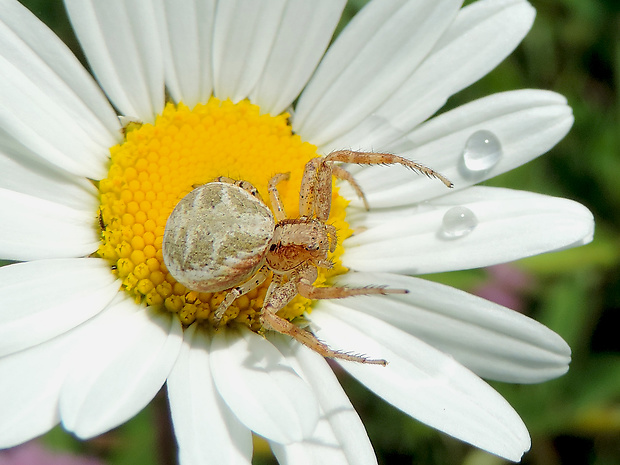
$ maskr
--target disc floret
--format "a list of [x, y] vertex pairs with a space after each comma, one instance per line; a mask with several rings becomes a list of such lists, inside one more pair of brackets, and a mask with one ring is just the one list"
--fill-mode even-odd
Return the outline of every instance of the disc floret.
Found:
[[[126, 132], [124, 142], [110, 149], [111, 158], [108, 176], [98, 183], [101, 201], [97, 222], [101, 230], [101, 244], [96, 255], [109, 261], [112, 271], [120, 278], [122, 288], [138, 302], [176, 313], [184, 324], [212, 321], [213, 313], [225, 296], [225, 292], [212, 293], [191, 291], [174, 279], [163, 262], [162, 243], [166, 222], [175, 205], [196, 186], [207, 183], [220, 176], [246, 180], [256, 186], [263, 198], [268, 198], [267, 183], [275, 172], [291, 172], [290, 179], [280, 186], [283, 204], [288, 211], [295, 212], [298, 204], [301, 179], [306, 162], [317, 155], [316, 148], [292, 133], [287, 114], [275, 116], [261, 115], [258, 107], [246, 101], [235, 104], [213, 98], [191, 109], [182, 104], [168, 104], [153, 124], [131, 125]], [[247, 325], [254, 330], [259, 330], [258, 316], [264, 300], [268, 282], [236, 300], [227, 312], [226, 319]], [[339, 231], [340, 239], [351, 234], [344, 220], [347, 202], [334, 191], [331, 221]], [[310, 300], [298, 297], [279, 313], [290, 320], [310, 310]], [[332, 257], [337, 266], [318, 277], [317, 283], [325, 282], [329, 276], [344, 271], [338, 260], [343, 248], [339, 245]]]

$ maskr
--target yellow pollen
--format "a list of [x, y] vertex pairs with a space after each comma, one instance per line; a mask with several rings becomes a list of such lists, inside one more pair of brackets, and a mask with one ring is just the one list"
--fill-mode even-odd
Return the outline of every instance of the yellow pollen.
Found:
[[[199, 293], [185, 288], [168, 273], [162, 258], [162, 240], [167, 219], [177, 203], [196, 186], [207, 183], [220, 176], [249, 181], [258, 189], [264, 200], [268, 201], [267, 183], [275, 173], [291, 172], [290, 180], [278, 185], [288, 217], [298, 217], [299, 191], [305, 163], [317, 155], [315, 146], [301, 140], [299, 136], [292, 133], [287, 114], [275, 116], [260, 114], [259, 107], [244, 100], [236, 104], [212, 98], [205, 104], [200, 104], [191, 110], [183, 104], [168, 104], [153, 124], [138, 125], [134, 123], [127, 127], [124, 143], [110, 148], [111, 157], [108, 177], [99, 182], [100, 206], [97, 223], [101, 230], [101, 244], [95, 255], [109, 261], [113, 272], [122, 280], [122, 288], [137, 301], [176, 313], [184, 325], [211, 322], [213, 313], [227, 292]], [[237, 299], [225, 314], [224, 321], [244, 324], [256, 331], [260, 329], [258, 318], [269, 281], [260, 287]], [[346, 272], [339, 259], [343, 251], [340, 241], [352, 234], [345, 220], [346, 201], [334, 190], [330, 222], [338, 229], [339, 245], [331, 258], [335, 265], [332, 270], [320, 270], [316, 285], [321, 285], [331, 276]], [[278, 314], [291, 320], [310, 310], [312, 301], [298, 296]]]

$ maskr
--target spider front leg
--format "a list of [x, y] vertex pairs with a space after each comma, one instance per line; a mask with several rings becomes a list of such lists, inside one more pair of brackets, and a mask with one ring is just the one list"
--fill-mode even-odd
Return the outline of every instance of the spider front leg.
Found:
[[454, 184], [441, 174], [426, 166], [421, 164], [396, 155], [388, 153], [359, 152], [348, 150], [335, 151], [327, 155], [324, 159], [325, 162], [339, 162], [361, 164], [383, 164], [387, 165], [392, 164], [400, 164], [428, 177], [437, 179], [444, 183], [447, 187], [452, 188]]
[[343, 168], [339, 167], [328, 161], [323, 157], [317, 157], [310, 160], [305, 166], [300, 191], [300, 202], [299, 206], [300, 216], [309, 218], [314, 217], [323, 222], [327, 220], [331, 211], [332, 189], [332, 176], [349, 182], [358, 195], [362, 200], [368, 210], [368, 203], [359, 185], [355, 180], [352, 175]]
[[312, 159], [306, 163], [300, 187], [299, 202], [299, 213], [301, 217], [309, 218], [313, 216], [315, 202], [315, 194], [317, 186], [317, 175], [319, 171], [320, 164], [322, 159], [318, 157]]
[[370, 165], [375, 164], [400, 164], [428, 177], [438, 179], [448, 187], [453, 187], [452, 182], [439, 173], [426, 166], [399, 156], [387, 153], [359, 152], [348, 150], [342, 150], [333, 152], [324, 157], [317, 157], [309, 161], [305, 167], [300, 193], [300, 217], [315, 217], [323, 222], [327, 220], [331, 210], [332, 176], [348, 182], [363, 202], [366, 209], [370, 209], [367, 200], [360, 186], [351, 174], [343, 168], [334, 163], [339, 162]]
[[324, 357], [334, 358], [368, 364], [373, 364], [387, 366], [387, 361], [382, 359], [372, 359], [362, 356], [349, 354], [334, 350], [329, 347], [310, 332], [298, 327], [289, 321], [275, 314], [297, 295], [297, 282], [293, 279], [283, 283], [281, 276], [274, 275], [274, 278], [267, 292], [260, 319], [261, 324], [265, 329], [276, 331], [282, 334], [288, 335], [317, 353]]
[[352, 174], [340, 166], [336, 165], [331, 165], [332, 175], [338, 179], [342, 180], [347, 181], [354, 190], [359, 198], [361, 199], [364, 205], [365, 210], [369, 211], [370, 207], [365, 195], [362, 190], [360, 186], [355, 179]]
[[286, 215], [280, 196], [277, 186], [280, 182], [288, 180], [290, 177], [290, 173], [278, 173], [271, 178], [268, 184], [268, 188], [270, 200], [276, 221], [281, 221], [286, 219]]
[[262, 284], [268, 276], [270, 272], [267, 266], [263, 266], [250, 280], [230, 290], [214, 312], [213, 320], [216, 328], [218, 327], [226, 311], [238, 297], [239, 297], [250, 292]]
[[[334, 165], [323, 157], [317, 157], [306, 163], [300, 191], [300, 204], [299, 208], [301, 217], [314, 217], [323, 222], [328, 220], [331, 211], [332, 189], [332, 178]], [[355, 190], [361, 193], [361, 189], [354, 180], [350, 174], [342, 177], [353, 184]], [[342, 176], [344, 169], [340, 168], [336, 171]], [[365, 199], [362, 194], [365, 203]]]

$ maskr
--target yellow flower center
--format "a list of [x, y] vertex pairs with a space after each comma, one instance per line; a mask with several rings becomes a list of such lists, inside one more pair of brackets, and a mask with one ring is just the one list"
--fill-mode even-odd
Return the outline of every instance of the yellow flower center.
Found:
[[[111, 148], [111, 158], [108, 177], [99, 182], [101, 202], [99, 216], [101, 243], [96, 255], [109, 261], [113, 272], [122, 280], [122, 288], [139, 302], [176, 313], [184, 325], [212, 321], [213, 312], [228, 292], [202, 293], [192, 291], [176, 281], [167, 270], [162, 257], [162, 240], [167, 220], [175, 205], [196, 186], [207, 183], [220, 176], [249, 181], [257, 188], [264, 199], [268, 199], [267, 184], [273, 174], [291, 172], [290, 179], [278, 185], [288, 217], [297, 217], [301, 179], [306, 162], [317, 155], [315, 146], [301, 140], [299, 136], [292, 133], [287, 114], [275, 116], [260, 114], [259, 108], [245, 100], [236, 104], [212, 98], [205, 104], [200, 104], [191, 110], [183, 104], [168, 104], [154, 124], [128, 125], [124, 142]], [[260, 287], [237, 299], [225, 314], [224, 321], [246, 324], [253, 330], [260, 329], [258, 318], [269, 281]], [[351, 233], [345, 218], [346, 201], [334, 190], [330, 221], [339, 231], [339, 243]], [[298, 296], [278, 314], [291, 320], [310, 310], [311, 301]], [[331, 276], [345, 272], [339, 259], [343, 249], [340, 244], [331, 258], [336, 266], [330, 270], [320, 270], [317, 286], [323, 283]]]

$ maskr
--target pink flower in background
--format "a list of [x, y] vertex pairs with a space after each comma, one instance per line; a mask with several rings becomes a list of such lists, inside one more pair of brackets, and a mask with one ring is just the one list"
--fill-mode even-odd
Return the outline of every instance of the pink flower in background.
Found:
[[529, 290], [531, 290], [534, 283], [533, 277], [524, 271], [510, 264], [501, 264], [486, 268], [488, 275], [488, 280], [474, 288], [472, 293], [476, 295], [516, 311], [523, 312], [527, 303], [525, 299]]
[[35, 441], [32, 441], [11, 449], [0, 451], [0, 465], [104, 465], [104, 462], [94, 458], [55, 452], [51, 451]]

